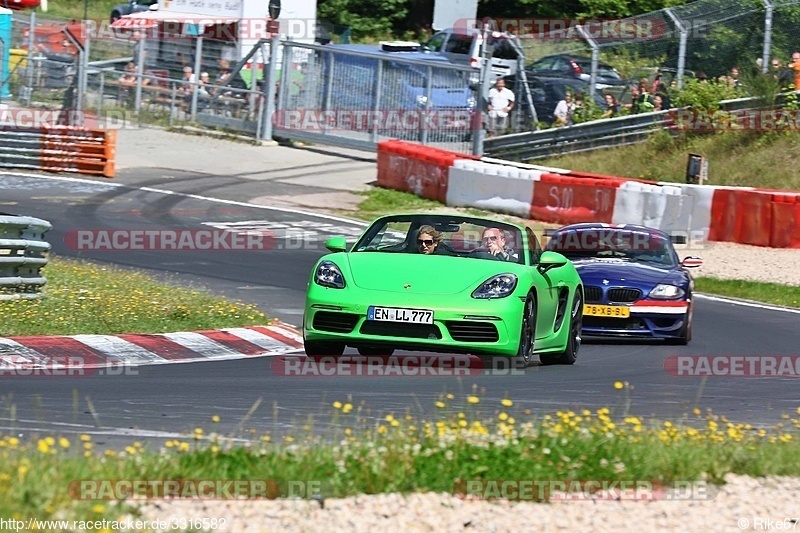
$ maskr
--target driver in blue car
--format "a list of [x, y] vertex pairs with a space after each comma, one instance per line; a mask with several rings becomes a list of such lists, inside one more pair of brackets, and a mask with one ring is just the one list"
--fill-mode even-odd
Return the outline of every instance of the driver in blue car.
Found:
[[486, 228], [482, 234], [482, 247], [486, 249], [489, 253], [499, 259], [517, 262], [519, 257], [516, 251], [512, 248], [507, 246], [505, 234], [500, 228]]

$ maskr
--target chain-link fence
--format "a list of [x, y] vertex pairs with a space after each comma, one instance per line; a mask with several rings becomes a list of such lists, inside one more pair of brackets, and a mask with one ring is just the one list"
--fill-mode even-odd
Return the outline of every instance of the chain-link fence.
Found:
[[473, 122], [480, 117], [476, 112], [476, 97], [470, 79], [476, 75], [472, 68], [402, 57], [380, 52], [367, 45], [325, 46], [283, 42], [283, 54], [277, 113], [274, 121], [276, 135], [314, 142], [325, 142], [365, 149], [374, 149], [377, 142], [389, 138], [397, 138], [435, 145], [463, 152], [471, 151]]
[[[28, 104], [106, 109], [117, 105], [136, 114], [137, 119], [196, 122], [209, 109], [251, 133], [257, 130], [259, 113], [264, 113], [266, 125], [273, 111], [266, 100], [276, 93], [262, 86], [267, 58], [263, 50], [254, 56], [255, 67], [236, 76], [234, 89], [218, 89], [216, 95], [236, 94], [242, 105], [204, 106], [198, 77], [205, 71], [213, 86], [239, 57], [236, 41], [190, 31], [185, 25], [153, 32], [120, 34], [95, 21], [102, 31], [86, 31], [80, 23], [46, 19], [24, 12], [14, 14], [10, 65], [6, 77], [14, 97]], [[518, 30], [529, 67], [557, 54], [578, 60], [566, 63], [569, 75], [587, 84], [586, 93], [595, 95], [597, 87], [616, 96], [625, 104], [625, 91], [633, 82], [667, 73], [660, 82], [680, 86], [690, 77], [719, 78], [738, 66], [742, 78], [772, 69], [775, 59], [777, 75], [793, 77], [786, 69], [793, 51], [799, 50], [800, 0], [702, 0], [617, 21], [535, 21], [532, 31]], [[275, 120], [279, 135], [315, 142], [331, 141], [371, 149], [381, 138], [400, 138], [470, 152], [473, 132], [481, 130], [481, 99], [472, 69], [424, 59], [406, 59], [397, 54], [374, 52], [374, 47], [344, 44], [333, 47], [285, 42]], [[134, 87], [118, 82], [126, 67], [134, 69]], [[347, 35], [334, 28], [328, 32], [332, 42], [347, 43]], [[544, 77], [548, 73], [532, 68], [531, 77]], [[542, 104], [551, 112], [556, 103], [545, 99]], [[620, 73], [617, 80], [609, 81], [615, 68]], [[191, 98], [182, 94], [189, 83]]]
[[[266, 104], [264, 80], [269, 60], [269, 42], [259, 43], [245, 68], [232, 72], [240, 57], [236, 42], [229, 39], [213, 38], [179, 25], [152, 28], [142, 31], [116, 31], [104, 21], [70, 21], [40, 18], [34, 13], [15, 13], [12, 27], [10, 71], [7, 77], [13, 98], [28, 106], [53, 110], [80, 111], [84, 113], [62, 113], [59, 117], [73, 119], [96, 114], [99, 119], [110, 119], [115, 127], [153, 123], [166, 126], [187, 123], [232, 131], [261, 138], [262, 129], [269, 130], [265, 117]], [[216, 35], [235, 35], [234, 31], [216, 28]]]
[[617, 68], [622, 79], [632, 82], [650, 76], [659, 68], [672, 73], [671, 77], [679, 87], [689, 77], [705, 77], [712, 79], [729, 74], [732, 68], [737, 66], [742, 76], [767, 71], [772, 68], [771, 58], [777, 59], [783, 68], [790, 62], [792, 52], [800, 50], [800, 0], [701, 0], [620, 20], [572, 20], [535, 21], [527, 27], [540, 30], [519, 32], [529, 64], [555, 54], [594, 59], [590, 68], [575, 67], [575, 74], [595, 83], [603, 76], [603, 63]]

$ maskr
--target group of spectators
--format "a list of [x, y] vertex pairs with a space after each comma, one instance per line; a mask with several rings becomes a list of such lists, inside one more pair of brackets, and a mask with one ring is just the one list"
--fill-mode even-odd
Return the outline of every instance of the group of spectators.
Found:
[[[227, 96], [231, 94], [230, 90], [220, 86], [225, 84], [231, 76], [230, 62], [221, 58], [218, 63], [219, 67], [218, 73], [212, 84], [209, 72], [202, 71], [198, 80], [191, 66], [183, 67], [183, 75], [176, 91], [178, 97], [184, 100], [191, 99], [196, 84], [200, 101], [206, 101], [219, 96]], [[118, 79], [118, 84], [120, 88], [120, 102], [129, 100], [132, 88], [136, 86], [138, 77], [135, 63], [131, 62], [126, 65], [124, 71]], [[152, 72], [148, 72], [142, 79], [142, 87], [154, 87]]]
[[[677, 83], [674, 79], [668, 84], [662, 81], [662, 74], [656, 74], [654, 79], [644, 78], [626, 88], [630, 95], [630, 102], [623, 104], [610, 92], [602, 92], [605, 106], [599, 118], [610, 118], [626, 114], [635, 114], [661, 111], [671, 109], [671, 96], [677, 88]], [[488, 94], [489, 110], [487, 128], [489, 136], [504, 134], [508, 127], [508, 114], [514, 108], [515, 96], [511, 90], [505, 87], [505, 81], [500, 79]], [[584, 109], [584, 94], [567, 92], [562, 99], [558, 102], [553, 112], [554, 118], [553, 127], [572, 125]], [[800, 52], [794, 52], [789, 63], [784, 65], [778, 57], [771, 60], [771, 72], [781, 87], [800, 91]], [[728, 73], [712, 81], [704, 72], [698, 72], [694, 78], [700, 83], [718, 82], [728, 84], [734, 87], [742, 87], [739, 68], [735, 65]], [[755, 64], [761, 70], [762, 60], [758, 59]]]

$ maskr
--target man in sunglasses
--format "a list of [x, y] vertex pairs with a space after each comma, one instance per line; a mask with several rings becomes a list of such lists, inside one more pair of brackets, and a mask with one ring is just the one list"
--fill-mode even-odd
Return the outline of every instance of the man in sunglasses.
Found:
[[486, 249], [489, 253], [497, 258], [508, 261], [518, 261], [518, 254], [511, 248], [507, 247], [506, 237], [503, 231], [498, 228], [487, 228], [483, 231], [482, 238], [482, 247]]

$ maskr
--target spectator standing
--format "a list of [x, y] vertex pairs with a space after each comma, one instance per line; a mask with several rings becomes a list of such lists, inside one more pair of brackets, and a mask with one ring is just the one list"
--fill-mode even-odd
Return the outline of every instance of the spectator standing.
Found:
[[630, 86], [631, 99], [631, 103], [625, 105], [629, 110], [630, 114], [636, 114], [640, 112], [639, 105], [639, 99], [641, 95], [641, 91], [637, 83]]
[[615, 97], [611, 94], [605, 94], [605, 102], [608, 108], [602, 115], [602, 118], [610, 118], [615, 117], [619, 115], [619, 104]]
[[654, 106], [651, 84], [647, 78], [641, 78], [639, 86], [640, 94], [638, 100], [638, 112], [643, 113], [652, 112]]
[[794, 91], [800, 91], [800, 52], [796, 52], [792, 54], [792, 62], [787, 66], [793, 75]]
[[559, 101], [554, 111], [555, 120], [553, 126], [564, 126], [572, 124], [572, 117], [575, 109], [575, 105], [572, 100], [572, 94], [567, 91], [563, 99]]
[[490, 137], [495, 135], [504, 133], [508, 127], [508, 118], [509, 112], [514, 108], [515, 97], [514, 93], [509, 89], [505, 87], [505, 80], [501, 78], [497, 80], [495, 87], [489, 90], [488, 97], [489, 124], [488, 133]]
[[663, 99], [661, 95], [655, 95], [653, 99], [653, 112], [656, 112], [665, 110], [664, 103]]

